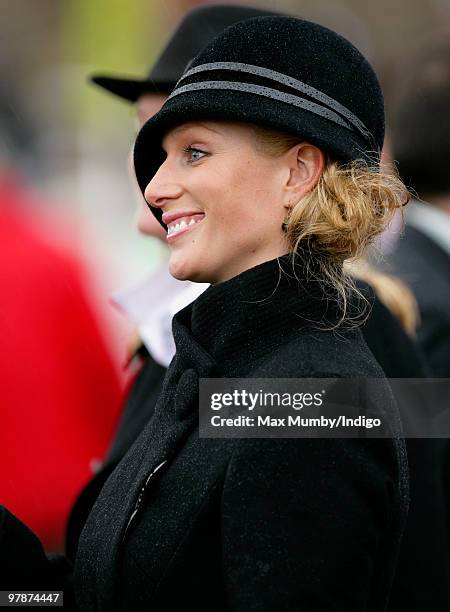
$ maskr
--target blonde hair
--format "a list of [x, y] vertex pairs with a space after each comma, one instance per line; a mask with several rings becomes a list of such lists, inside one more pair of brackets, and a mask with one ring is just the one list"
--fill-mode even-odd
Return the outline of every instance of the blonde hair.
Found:
[[416, 330], [420, 322], [420, 317], [418, 305], [413, 293], [409, 287], [401, 280], [395, 276], [384, 273], [375, 268], [363, 259], [350, 263], [346, 262], [347, 271], [355, 278], [362, 280], [369, 284], [373, 289], [380, 300], [398, 320], [407, 334], [411, 336], [415, 336]]
[[[349, 315], [347, 308], [350, 293], [355, 291], [366, 305], [367, 301], [355, 286], [352, 278], [343, 265], [345, 261], [360, 258], [368, 246], [387, 227], [397, 209], [402, 209], [409, 199], [408, 190], [394, 171], [387, 173], [360, 160], [345, 164], [327, 158], [325, 168], [315, 188], [303, 197], [292, 209], [286, 222], [288, 243], [294, 259], [300, 249], [308, 251], [314, 258], [315, 277], [335, 290], [342, 309], [342, 315], [338, 323], [360, 319], [363, 313], [359, 312], [354, 316]], [[300, 142], [299, 137], [254, 125], [254, 132], [257, 147], [266, 154], [278, 157]]]

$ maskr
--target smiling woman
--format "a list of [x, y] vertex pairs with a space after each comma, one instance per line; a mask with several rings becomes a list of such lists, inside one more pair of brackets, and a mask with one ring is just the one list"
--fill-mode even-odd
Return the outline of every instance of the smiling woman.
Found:
[[[216, 283], [226, 280], [249, 268], [289, 252], [295, 253], [303, 241], [315, 242], [316, 260], [321, 255], [323, 280], [332, 282], [345, 302], [347, 288], [353, 289], [351, 278], [345, 274], [342, 263], [347, 259], [361, 255], [368, 243], [386, 227], [395, 212], [406, 203], [409, 194], [397, 176], [384, 174], [360, 162], [344, 165], [331, 161], [321, 150], [296, 136], [255, 125], [235, 122], [190, 122], [174, 128], [165, 137], [162, 144], [167, 156], [145, 190], [145, 197], [150, 206], [164, 210], [161, 219], [167, 227], [167, 241], [172, 247], [170, 265], [172, 275], [181, 280]], [[215, 249], [209, 249], [214, 238]]]
[[[319, 25], [288, 17], [263, 17], [240, 22], [224, 31], [194, 59], [159, 112], [144, 125], [136, 140], [134, 160], [137, 179], [151, 210], [166, 231], [170, 250], [170, 272], [178, 279], [212, 283], [201, 296], [173, 318], [173, 331], [177, 348], [151, 421], [106, 483], [87, 522], [79, 544], [74, 583], [80, 610], [157, 610], [176, 609], [252, 611], [381, 611], [386, 609], [407, 509], [407, 465], [396, 412], [387, 383], [380, 379], [376, 397], [369, 395], [363, 379], [384, 377], [356, 325], [345, 325], [355, 312], [355, 298], [343, 268], [344, 261], [359, 255], [408, 197], [400, 180], [380, 173], [379, 157], [385, 131], [382, 94], [372, 68], [349, 42]], [[328, 378], [361, 380], [358, 393], [363, 408], [384, 422], [389, 414], [389, 436], [383, 439], [352, 438], [282, 439], [282, 427], [276, 427], [281, 439], [200, 438], [198, 420], [199, 378]]]
[[[168, 156], [145, 190], [147, 202], [163, 211], [162, 220], [168, 227], [168, 242], [171, 247], [170, 272], [180, 280], [190, 279], [200, 282], [218, 283], [229, 279], [243, 271], [288, 252], [286, 237], [280, 230], [288, 209], [289, 201], [295, 196], [294, 177], [289, 181], [290, 168], [297, 155], [297, 150], [285, 155], [283, 160], [259, 153], [253, 128], [244, 124], [208, 122], [185, 124], [170, 132], [163, 141]], [[317, 159], [324, 155], [317, 149], [304, 145], [298, 153], [301, 157], [315, 149]], [[302, 160], [304, 176], [307, 182], [309, 173], [315, 170]]]

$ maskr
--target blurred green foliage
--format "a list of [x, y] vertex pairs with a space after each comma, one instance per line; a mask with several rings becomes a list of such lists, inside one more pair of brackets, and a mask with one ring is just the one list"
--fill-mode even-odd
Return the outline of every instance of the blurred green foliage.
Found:
[[93, 73], [140, 76], [146, 74], [151, 63], [155, 60], [160, 49], [168, 34], [162, 24], [160, 0], [66, 0], [60, 4], [61, 16], [61, 55], [65, 63], [72, 67], [65, 79], [64, 93], [66, 112], [71, 120], [91, 123], [95, 122], [96, 128], [110, 129], [116, 117], [127, 115], [123, 111], [124, 102], [114, 96], [110, 96], [88, 83], [88, 76]]

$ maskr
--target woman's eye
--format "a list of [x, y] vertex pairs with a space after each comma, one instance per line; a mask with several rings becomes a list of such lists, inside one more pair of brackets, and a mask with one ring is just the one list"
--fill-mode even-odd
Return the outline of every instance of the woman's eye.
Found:
[[208, 154], [206, 152], [196, 148], [189, 146], [184, 149], [184, 150], [188, 155], [188, 161], [190, 162], [194, 162], [198, 161]]

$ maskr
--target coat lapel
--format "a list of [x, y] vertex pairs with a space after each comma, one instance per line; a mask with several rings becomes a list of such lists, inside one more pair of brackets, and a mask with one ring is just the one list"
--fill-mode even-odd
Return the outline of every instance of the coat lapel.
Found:
[[[79, 605], [84, 609], [114, 609], [114, 589], [121, 566], [121, 558], [126, 548], [128, 536], [134, 532], [126, 528], [136, 508], [140, 495], [146, 498], [158, 479], [164, 478], [164, 471], [171, 466], [175, 455], [179, 455], [188, 438], [198, 424], [198, 378], [214, 375], [215, 362], [194, 340], [186, 327], [180, 322], [175, 333], [177, 340], [177, 354], [169, 367], [153, 417], [107, 481], [92, 510], [81, 535], [75, 571], [75, 581], [82, 588], [78, 589], [80, 596]], [[142, 499], [139, 513], [147, 508], [148, 500]], [[197, 453], [199, 449], [194, 443], [192, 451]], [[160, 466], [159, 475], [151, 473]], [[168, 548], [177, 541], [167, 541]]]

